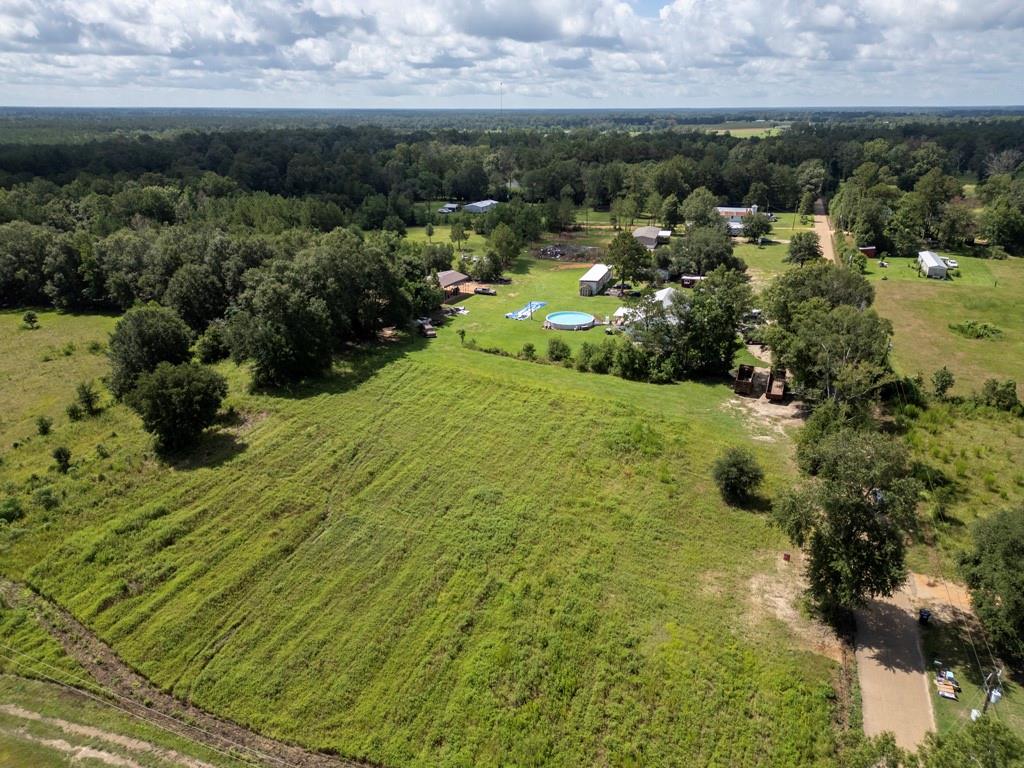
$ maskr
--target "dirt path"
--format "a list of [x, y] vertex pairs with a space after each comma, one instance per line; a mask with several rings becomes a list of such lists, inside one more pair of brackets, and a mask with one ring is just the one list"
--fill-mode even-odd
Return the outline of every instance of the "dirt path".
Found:
[[832, 232], [829, 219], [826, 212], [823, 199], [815, 200], [814, 229], [819, 238], [823, 253], [825, 259], [836, 263], [836, 257], [833, 243]]
[[102, 688], [111, 693], [110, 697], [119, 707], [195, 742], [201, 743], [218, 750], [243, 756], [247, 761], [276, 768], [291, 766], [299, 768], [370, 768], [373, 764], [315, 752], [264, 736], [241, 725], [214, 716], [159, 689], [121, 660], [107, 645], [69, 613], [23, 586], [0, 578], [0, 596], [9, 606], [30, 608], [41, 626], [61, 644], [67, 654], [76, 660]]
[[913, 581], [892, 597], [873, 601], [857, 613], [856, 656], [862, 699], [864, 733], [870, 737], [886, 731], [892, 731], [899, 747], [914, 749], [920, 744], [926, 733], [935, 729], [931, 695], [913, 602]]

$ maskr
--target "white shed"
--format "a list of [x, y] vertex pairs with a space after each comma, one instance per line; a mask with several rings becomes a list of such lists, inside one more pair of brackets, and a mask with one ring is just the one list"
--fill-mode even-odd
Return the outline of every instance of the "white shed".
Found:
[[487, 199], [485, 200], [479, 201], [467, 204], [462, 208], [464, 212], [473, 214], [480, 213], [486, 213], [499, 205], [499, 202], [492, 199]]
[[579, 280], [579, 292], [581, 296], [594, 296], [600, 294], [612, 279], [612, 272], [608, 265], [598, 263], [592, 266], [587, 271]]
[[935, 253], [931, 251], [921, 251], [918, 255], [918, 261], [921, 272], [928, 278], [945, 279], [948, 269], [946, 263]]

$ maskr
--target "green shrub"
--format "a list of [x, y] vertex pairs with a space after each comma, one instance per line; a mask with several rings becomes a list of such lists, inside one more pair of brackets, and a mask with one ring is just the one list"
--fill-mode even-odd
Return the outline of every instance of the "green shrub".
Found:
[[206, 329], [196, 342], [195, 351], [200, 363], [211, 364], [227, 358], [230, 353], [224, 322], [220, 320], [214, 320]]
[[9, 496], [0, 503], [0, 521], [13, 522], [24, 516], [24, 509], [19, 499], [13, 496]]
[[59, 500], [50, 487], [45, 487], [37, 490], [34, 495], [34, 501], [45, 510], [50, 511], [59, 506]]
[[576, 369], [582, 372], [589, 371], [592, 358], [593, 358], [597, 347], [589, 342], [583, 342], [576, 354]]
[[84, 413], [80, 405], [76, 402], [73, 402], [67, 406], [66, 411], [68, 418], [72, 421], [79, 421], [84, 417]]
[[76, 392], [76, 401], [79, 405], [84, 413], [88, 415], [96, 415], [99, 411], [98, 405], [99, 399], [99, 394], [96, 390], [91, 382], [82, 382], [77, 385]]
[[49, 417], [42, 415], [37, 417], [36, 422], [37, 431], [39, 435], [44, 436], [50, 433], [52, 428], [53, 420]]
[[957, 324], [949, 324], [949, 329], [966, 338], [977, 339], [987, 339], [1000, 337], [1003, 333], [1001, 329], [987, 322], [971, 320], [967, 320]]
[[571, 350], [568, 344], [563, 340], [557, 337], [553, 337], [549, 339], [547, 349], [547, 358], [553, 362], [559, 362], [571, 358]]
[[520, 358], [524, 360], [532, 361], [536, 359], [536, 349], [534, 344], [530, 342], [525, 342], [519, 355]]
[[981, 392], [977, 395], [977, 399], [984, 405], [1005, 411], [1013, 411], [1019, 408], [1020, 404], [1016, 389], [1016, 382], [1012, 380], [1001, 381], [994, 379], [989, 379], [984, 382]]
[[32, 311], [28, 311], [23, 315], [22, 320], [25, 328], [29, 330], [36, 330], [39, 326], [38, 317], [36, 313]]
[[753, 455], [748, 449], [737, 447], [730, 447], [714, 463], [712, 470], [713, 477], [724, 499], [731, 504], [742, 504], [749, 501], [764, 478], [764, 473]]
[[58, 446], [52, 451], [52, 456], [60, 473], [65, 474], [69, 471], [71, 464], [71, 451], [65, 446]]

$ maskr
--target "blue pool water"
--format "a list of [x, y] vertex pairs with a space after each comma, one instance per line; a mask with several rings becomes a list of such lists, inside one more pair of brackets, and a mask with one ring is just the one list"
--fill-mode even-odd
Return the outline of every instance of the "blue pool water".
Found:
[[579, 311], [559, 311], [548, 314], [546, 318], [547, 322], [553, 327], [558, 329], [569, 330], [584, 329], [592, 327], [596, 322], [594, 316], [588, 313]]

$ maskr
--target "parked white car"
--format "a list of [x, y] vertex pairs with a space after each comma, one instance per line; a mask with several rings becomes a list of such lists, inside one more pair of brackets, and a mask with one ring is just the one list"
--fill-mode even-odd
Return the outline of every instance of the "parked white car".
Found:
[[953, 269], [958, 269], [959, 265], [957, 260], [953, 258], [944, 258], [943, 260], [947, 267]]

